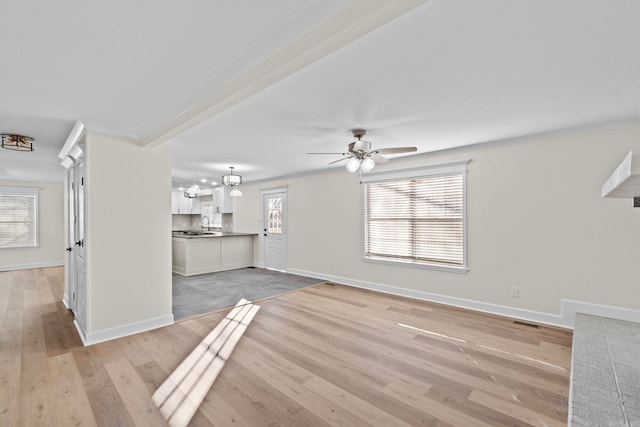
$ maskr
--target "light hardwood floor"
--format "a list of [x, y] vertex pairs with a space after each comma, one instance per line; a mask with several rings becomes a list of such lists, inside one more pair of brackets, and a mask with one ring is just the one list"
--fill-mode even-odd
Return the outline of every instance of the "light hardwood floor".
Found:
[[[536, 328], [515, 324], [508, 319], [336, 285], [323, 284], [259, 302], [261, 308], [194, 417], [191, 426], [323, 426], [327, 425], [422, 426], [566, 426], [572, 332], [548, 327]], [[153, 392], [224, 316], [228, 310], [184, 321], [168, 327], [84, 348], [62, 303], [63, 271], [60, 267], [0, 273], [0, 426], [42, 425], [161, 426], [166, 424], [151, 398]]]

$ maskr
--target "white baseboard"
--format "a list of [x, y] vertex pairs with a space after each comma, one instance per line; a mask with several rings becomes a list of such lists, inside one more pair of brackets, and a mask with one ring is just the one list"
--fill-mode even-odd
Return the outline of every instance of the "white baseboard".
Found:
[[64, 266], [64, 261], [52, 261], [48, 262], [28, 263], [23, 264], [7, 265], [0, 265], [0, 271], [8, 271], [28, 269], [39, 268], [51, 267]]
[[139, 333], [174, 324], [174, 318], [172, 313], [167, 315], [161, 316], [141, 321], [104, 329], [92, 332], [86, 333], [76, 321], [74, 322], [82, 340], [84, 345], [87, 346], [115, 339]]
[[563, 299], [560, 302], [560, 315], [494, 304], [478, 301], [392, 286], [343, 277], [296, 269], [289, 269], [288, 273], [316, 278], [350, 286], [416, 299], [448, 305], [518, 319], [535, 323], [539, 323], [573, 329], [575, 324], [575, 316], [576, 312], [629, 321], [640, 322], [640, 311], [618, 307]]
[[264, 268], [264, 262], [260, 261], [254, 261], [253, 266], [257, 268]]
[[[568, 300], [562, 299], [562, 310], [563, 316], [575, 320], [575, 313], [581, 313], [598, 316], [633, 322], [640, 323], [640, 311], [636, 310], [619, 307], [572, 300]], [[573, 322], [571, 326], [573, 328]]]
[[73, 323], [79, 335], [84, 346], [86, 346], [88, 345], [86, 339], [86, 334], [84, 330], [81, 325], [77, 322], [77, 319], [74, 319]]
[[66, 309], [70, 309], [69, 303], [68, 296], [66, 292], [64, 292], [62, 301]]

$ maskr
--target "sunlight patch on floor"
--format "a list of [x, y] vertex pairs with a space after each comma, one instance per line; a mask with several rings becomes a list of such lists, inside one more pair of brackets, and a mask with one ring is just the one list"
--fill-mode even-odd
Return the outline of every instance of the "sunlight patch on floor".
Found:
[[526, 360], [536, 362], [547, 366], [566, 371], [566, 368], [556, 365], [534, 358], [526, 356], [512, 352], [491, 347], [475, 343], [462, 339], [449, 336], [435, 332], [405, 324], [401, 323], [397, 323], [397, 325], [405, 328], [421, 332], [427, 334], [454, 341], [476, 346], [484, 349], [498, 352], [520, 358]]
[[187, 426], [208, 392], [246, 329], [260, 307], [242, 298], [231, 311], [207, 336], [161, 385], [153, 395], [153, 399], [170, 426], [175, 427]]

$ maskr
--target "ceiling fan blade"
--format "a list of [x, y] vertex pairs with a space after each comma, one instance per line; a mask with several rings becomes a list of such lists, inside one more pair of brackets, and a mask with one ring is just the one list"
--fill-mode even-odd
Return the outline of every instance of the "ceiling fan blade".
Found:
[[342, 158], [329, 163], [329, 165], [334, 164], [340, 162], [344, 160], [346, 160], [352, 157], [352, 156], [348, 157], [344, 157]]
[[390, 160], [378, 154], [373, 154], [370, 156], [372, 160], [374, 160], [375, 163], [385, 163], [389, 161]]
[[417, 151], [417, 147], [395, 147], [393, 148], [385, 148], [374, 150], [378, 152], [376, 153], [383, 154], [395, 154], [400, 153], [413, 152]]
[[312, 152], [310, 153], [305, 153], [308, 154], [326, 154], [337, 155], [344, 154], [341, 152]]

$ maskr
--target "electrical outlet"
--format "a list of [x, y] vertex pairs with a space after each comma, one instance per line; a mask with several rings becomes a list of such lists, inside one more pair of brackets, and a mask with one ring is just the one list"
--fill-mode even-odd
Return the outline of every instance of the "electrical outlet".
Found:
[[511, 297], [514, 298], [519, 298], [519, 288], [517, 287], [511, 287]]

